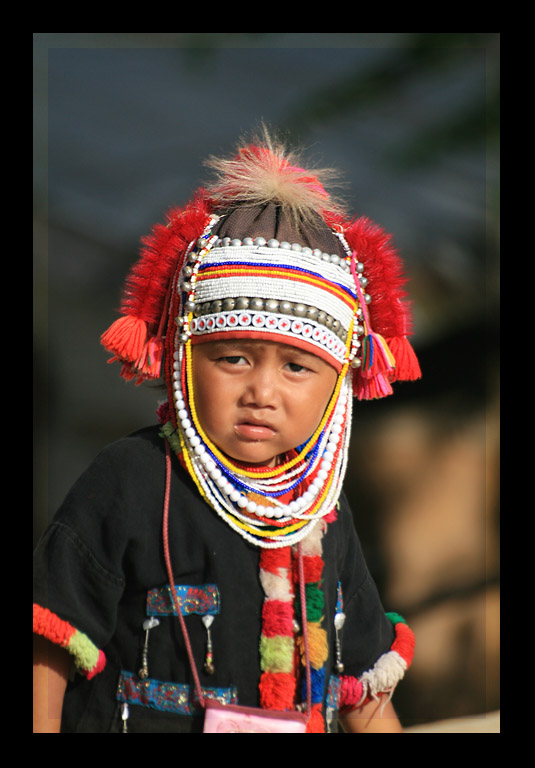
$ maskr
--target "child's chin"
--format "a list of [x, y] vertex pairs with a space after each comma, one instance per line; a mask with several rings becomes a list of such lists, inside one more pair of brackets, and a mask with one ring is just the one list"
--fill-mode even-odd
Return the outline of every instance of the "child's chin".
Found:
[[227, 454], [230, 459], [235, 463], [242, 464], [248, 466], [256, 466], [260, 467], [262, 466], [271, 467], [276, 466], [278, 457], [264, 454], [258, 451], [253, 450], [251, 451], [242, 451], [237, 455], [232, 456]]

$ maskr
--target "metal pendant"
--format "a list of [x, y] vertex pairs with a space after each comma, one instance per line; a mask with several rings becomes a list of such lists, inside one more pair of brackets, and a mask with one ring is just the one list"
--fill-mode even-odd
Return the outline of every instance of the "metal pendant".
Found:
[[213, 661], [213, 649], [211, 633], [210, 629], [215, 616], [206, 614], [201, 618], [207, 632], [207, 641], [206, 656], [204, 666], [205, 673], [212, 676], [215, 672], [215, 667]]
[[344, 670], [344, 666], [341, 660], [342, 655], [341, 632], [345, 622], [346, 616], [342, 611], [335, 614], [334, 620], [334, 624], [336, 636], [336, 658], [335, 669], [340, 675]]
[[154, 617], [151, 617], [143, 622], [143, 629], [145, 632], [145, 640], [142, 655], [142, 665], [138, 673], [139, 677], [145, 680], [148, 676], [148, 649], [149, 631], [160, 624], [159, 620]]

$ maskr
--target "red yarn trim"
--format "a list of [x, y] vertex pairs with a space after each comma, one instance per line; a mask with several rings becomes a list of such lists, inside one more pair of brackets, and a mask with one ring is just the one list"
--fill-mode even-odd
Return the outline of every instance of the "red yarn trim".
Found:
[[265, 637], [286, 636], [293, 636], [293, 605], [289, 602], [272, 599], [264, 601], [262, 612], [262, 633]]
[[411, 664], [414, 656], [415, 638], [413, 631], [405, 624], [400, 622], [395, 625], [396, 637], [391, 648], [392, 651], [396, 651], [404, 660], [407, 664], [408, 668]]
[[33, 604], [33, 632], [42, 636], [51, 642], [65, 648], [76, 631], [74, 627], [67, 622], [61, 619], [49, 610], [40, 606], [37, 604]]
[[98, 674], [103, 670], [106, 664], [106, 659], [105, 655], [102, 650], [99, 650], [99, 655], [97, 663], [93, 669], [89, 671], [83, 671], [83, 673], [88, 680], [90, 680]]
[[290, 710], [294, 708], [294, 702], [296, 687], [296, 681], [293, 673], [272, 673], [264, 672], [262, 674], [259, 686], [261, 707], [266, 709], [285, 710]]
[[292, 560], [291, 557], [291, 547], [283, 547], [281, 548], [271, 550], [267, 549], [262, 549], [260, 560], [260, 567], [261, 569], [278, 575], [279, 568], [290, 568]]
[[332, 523], [332, 522], [336, 521], [338, 515], [336, 507], [334, 507], [328, 514], [324, 516], [324, 522], [328, 524]]
[[311, 710], [309, 719], [307, 725], [306, 729], [306, 733], [325, 733], [325, 729], [324, 722], [321, 710], [321, 704], [313, 704]]
[[[318, 555], [313, 556], [303, 556], [303, 563], [305, 582], [310, 583], [318, 582], [321, 580], [323, 571], [324, 563], [323, 559]], [[295, 568], [293, 574], [294, 581], [297, 583], [299, 580], [298, 568]]]
[[363, 695], [363, 687], [361, 682], [356, 677], [350, 676], [341, 676], [340, 681], [341, 685], [340, 690], [340, 696], [339, 709], [342, 713], [351, 711], [357, 707]]

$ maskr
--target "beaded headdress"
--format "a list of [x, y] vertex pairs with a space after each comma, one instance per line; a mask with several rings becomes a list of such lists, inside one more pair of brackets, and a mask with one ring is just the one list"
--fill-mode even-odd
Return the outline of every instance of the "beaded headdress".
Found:
[[[406, 304], [401, 263], [388, 235], [366, 218], [349, 219], [325, 189], [325, 172], [308, 173], [286, 149], [267, 138], [263, 145], [244, 145], [231, 159], [211, 159], [217, 178], [211, 187], [200, 189], [186, 208], [170, 210], [165, 225], [158, 224], [144, 241], [141, 257], [128, 276], [121, 316], [102, 336], [102, 344], [123, 364], [122, 377], [139, 382], [164, 375], [168, 384], [170, 410], [162, 431], [182, 457], [202, 496], [242, 537], [268, 550], [300, 542], [336, 506], [346, 466], [353, 397], [368, 399], [391, 395], [393, 381], [419, 378], [419, 365], [407, 337], [410, 331], [410, 314]], [[209, 440], [197, 418], [192, 378], [192, 347], [208, 340], [237, 337], [269, 340], [297, 346], [321, 357], [337, 370], [337, 384], [321, 421], [313, 435], [275, 468], [244, 467], [224, 454]]]

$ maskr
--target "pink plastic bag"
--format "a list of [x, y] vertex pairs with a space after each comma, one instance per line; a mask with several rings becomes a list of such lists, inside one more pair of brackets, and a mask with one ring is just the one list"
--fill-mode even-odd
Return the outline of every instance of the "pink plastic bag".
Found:
[[302, 713], [294, 711], [288, 712], [283, 712], [231, 705], [224, 705], [219, 702], [205, 699], [205, 714], [204, 733], [306, 733], [307, 717]]

